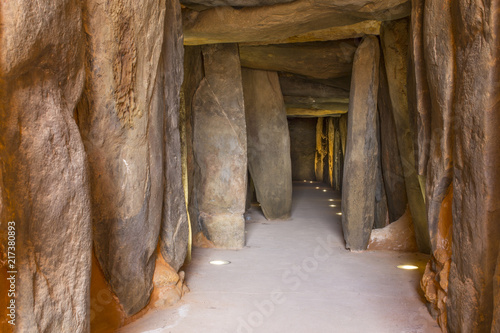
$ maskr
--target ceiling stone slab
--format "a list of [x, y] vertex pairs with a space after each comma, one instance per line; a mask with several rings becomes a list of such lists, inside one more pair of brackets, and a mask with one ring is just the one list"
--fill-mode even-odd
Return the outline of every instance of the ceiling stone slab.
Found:
[[181, 4], [188, 6], [199, 5], [203, 6], [212, 7], [226, 6], [243, 7], [267, 6], [272, 5], [292, 2], [295, 0], [181, 0]]
[[303, 97], [293, 96], [284, 96], [285, 103], [287, 107], [296, 108], [306, 108], [315, 109], [322, 110], [320, 109], [333, 110], [348, 110], [348, 100], [343, 99], [329, 98], [316, 98], [301, 96]]
[[241, 66], [249, 68], [260, 69], [274, 71], [281, 71], [298, 74], [317, 79], [331, 79], [345, 76], [350, 74], [352, 70], [353, 55], [357, 47], [357, 39], [349, 39], [340, 41], [320, 42], [252, 46], [240, 45], [240, 52]]
[[349, 25], [318, 30], [313, 31], [293, 36], [287, 38], [270, 41], [259, 41], [247, 43], [243, 45], [256, 45], [279, 44], [311, 42], [324, 41], [331, 41], [362, 37], [365, 35], [380, 35], [380, 30], [381, 22], [376, 20], [368, 20]]
[[186, 45], [193, 45], [217, 43], [251, 42], [280, 40], [318, 30], [350, 25], [367, 20], [374, 20], [381, 21], [398, 19], [410, 15], [411, 5], [409, 0], [342, 0], [338, 1], [324, 0], [299, 0], [294, 2], [270, 6], [252, 7], [237, 9], [228, 6], [217, 7], [200, 12], [187, 8], [183, 9], [184, 39]]
[[348, 110], [319, 110], [307, 108], [295, 108], [287, 107], [287, 116], [290, 117], [318, 117], [339, 116], [348, 112], [346, 111]]
[[[332, 97], [349, 99], [349, 85], [343, 84], [343, 78], [340, 87], [328, 85], [317, 82], [298, 76], [286, 73], [280, 73], [279, 76], [281, 89], [284, 96], [306, 96], [318, 98], [330, 98]], [[346, 85], [348, 89], [345, 89]]]

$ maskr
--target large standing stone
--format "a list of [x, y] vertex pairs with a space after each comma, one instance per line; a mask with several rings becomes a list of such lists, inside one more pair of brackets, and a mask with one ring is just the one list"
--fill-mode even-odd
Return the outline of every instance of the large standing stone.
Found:
[[290, 151], [292, 166], [292, 180], [315, 180], [315, 168], [316, 134], [317, 119], [313, 118], [288, 118], [288, 124], [290, 135], [290, 141], [291, 151]]
[[95, 253], [107, 280], [120, 301], [127, 315], [135, 314], [147, 304], [153, 287], [152, 282], [162, 213], [164, 186], [164, 120], [165, 98], [160, 73], [160, 58], [164, 37], [165, 3], [154, 1], [125, 1], [87, 0], [84, 11], [84, 23], [87, 34], [87, 77], [84, 96], [78, 106], [79, 125], [89, 159], [93, 210], [94, 243]]
[[[452, 123], [455, 66], [454, 61], [455, 53], [451, 20], [452, 18], [451, 8], [435, 1], [427, 1], [424, 7], [415, 7], [416, 17], [422, 18], [424, 22], [418, 23], [414, 22], [413, 30], [425, 26], [426, 30], [421, 44], [420, 38], [413, 37], [413, 52], [415, 86], [419, 88], [416, 95], [417, 116], [419, 127], [419, 158], [426, 166], [419, 166], [419, 172], [425, 172], [427, 217], [431, 242], [432, 258], [422, 282], [427, 298], [433, 304], [430, 308], [442, 327], [446, 327], [446, 306], [448, 287], [448, 277], [451, 259], [451, 224], [451, 196], [453, 192], [450, 186], [453, 178]], [[423, 60], [419, 57], [421, 52], [424, 54], [426, 71], [420, 67]], [[426, 98], [430, 98], [430, 108], [423, 110], [427, 105]], [[446, 196], [450, 196], [448, 205], [444, 201]], [[423, 88], [428, 87], [428, 92]], [[425, 9], [425, 15], [421, 15]]]
[[399, 219], [405, 213], [408, 203], [404, 175], [398, 145], [398, 140], [390, 97], [383, 55], [381, 55], [380, 74], [378, 97], [378, 110], [380, 121], [380, 146], [381, 164], [383, 180], [387, 201], [387, 207], [389, 215], [389, 220], [391, 223]]
[[285, 107], [277, 73], [243, 68], [242, 73], [247, 133], [248, 155], [248, 166], [255, 187], [257, 198], [264, 214], [267, 219], [285, 219], [290, 218], [292, 198], [292, 173], [290, 153], [290, 138]]
[[[15, 263], [16, 277], [16, 327], [6, 323], [7, 289], [2, 289], [1, 303], [2, 332], [7, 332], [11, 326], [17, 332], [89, 332], [91, 252], [91, 232], [90, 195], [87, 165], [84, 148], [73, 115], [76, 104], [82, 93], [85, 75], [84, 64], [84, 38], [80, 2], [68, 0], [37, 1], [19, 1], [3, 2], [0, 11], [1, 22], [0, 44], [0, 160], [0, 241], [5, 250], [16, 253]], [[7, 229], [9, 220], [15, 222], [16, 245], [14, 250], [7, 248]], [[2, 287], [6, 277], [1, 273]]]
[[[499, 170], [500, 160], [499, 139], [498, 134], [500, 127], [500, 51], [498, 6], [497, 2], [468, 1], [459, 0], [450, 3], [452, 16], [453, 40], [456, 49], [455, 82], [453, 98], [454, 133], [453, 170], [453, 230], [452, 259], [449, 282], [448, 305], [448, 328], [450, 332], [500, 332], [500, 175]], [[446, 56], [445, 46], [439, 46], [438, 52]], [[435, 20], [442, 20], [439, 15]], [[426, 35], [433, 32], [427, 30]]]
[[181, 9], [177, 0], [167, 0], [166, 5], [166, 10], [164, 30], [164, 39], [160, 67], [161, 82], [163, 83], [163, 98], [159, 99], [161, 110], [166, 110], [164, 124], [165, 143], [164, 147], [165, 175], [163, 216], [160, 235], [161, 239], [160, 245], [162, 256], [174, 270], [178, 270], [182, 265], [186, 256], [189, 236], [189, 228], [186, 210], [186, 202], [183, 183], [182, 171], [181, 146], [179, 128], [180, 98], [180, 91], [183, 78], [183, 60], [184, 52], [181, 15]]
[[184, 155], [183, 160], [184, 166], [183, 171], [187, 189], [188, 205], [190, 219], [193, 239], [203, 231], [196, 218], [199, 215], [198, 206], [196, 199], [194, 182], [195, 168], [193, 146], [193, 114], [192, 110], [193, 100], [196, 91], [204, 76], [203, 71], [202, 51], [200, 46], [186, 46], [184, 54], [184, 78], [181, 90], [181, 108], [180, 116], [183, 121], [181, 123], [184, 129], [181, 139], [182, 151]]
[[383, 22], [381, 29], [381, 40], [383, 51], [393, 114], [397, 132], [397, 138], [404, 175], [409, 207], [415, 227], [415, 233], [420, 252], [430, 253], [430, 241], [427, 221], [425, 204], [423, 195], [415, 165], [415, 155], [408, 107], [407, 92], [407, 67], [408, 45], [408, 19], [402, 19], [397, 21]]
[[190, 44], [232, 43], [238, 42], [272, 41], [278, 39], [282, 39], [316, 30], [349, 25], [366, 20], [393, 20], [408, 16], [411, 8], [410, 0], [360, 0], [342, 1], [320, 0], [298, 0], [290, 3], [272, 6], [250, 7], [245, 8], [219, 7], [206, 10], [200, 12], [192, 10], [185, 10], [183, 14], [184, 29], [186, 42]]
[[244, 246], [244, 223], [245, 199], [247, 188], [247, 143], [241, 72], [237, 44], [221, 44], [202, 47], [203, 52], [205, 75], [198, 88], [193, 99], [193, 147], [195, 168], [194, 183], [196, 199], [199, 215], [194, 217], [204, 233], [217, 247], [228, 248], [240, 248]]
[[340, 130], [339, 118], [334, 118], [334, 139], [333, 156], [334, 154], [333, 179], [334, 179], [333, 186], [336, 191], [340, 191], [342, 188], [343, 172], [343, 168], [344, 158], [342, 150], [342, 142]]
[[327, 155], [326, 136], [324, 133], [324, 128], [327, 128], [323, 117], [317, 118], [316, 133], [316, 140], [315, 163], [315, 174], [316, 180], [321, 182], [323, 181], [324, 167], [324, 160]]
[[334, 149], [335, 145], [335, 132], [333, 118], [328, 116], [327, 120], [328, 150], [328, 184], [332, 187], [334, 187], [334, 167], [335, 153]]
[[347, 248], [353, 250], [366, 250], [374, 220], [374, 211], [378, 149], [377, 128], [376, 124], [377, 98], [379, 79], [379, 67], [380, 47], [376, 36], [366, 36], [362, 41], [357, 50], [354, 58], [353, 71], [350, 94], [350, 102], [348, 116], [347, 142], [344, 166], [342, 197], [342, 225]]

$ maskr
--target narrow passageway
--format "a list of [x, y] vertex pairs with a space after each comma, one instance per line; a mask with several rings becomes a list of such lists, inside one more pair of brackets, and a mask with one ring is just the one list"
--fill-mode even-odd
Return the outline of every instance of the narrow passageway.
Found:
[[[383, 252], [367, 252], [357, 253], [346, 251], [341, 229], [340, 194], [322, 183], [294, 182], [292, 219], [288, 221], [266, 221], [258, 206], [254, 206], [246, 213], [246, 247], [240, 251], [194, 248], [192, 262], [186, 269], [187, 283], [191, 290], [181, 301], [171, 308], [149, 313], [144, 317], [121, 329], [121, 333], [144, 332], [151, 333], [232, 332], [378, 332], [382, 333], [399, 332], [441, 332], [429, 314], [418, 292], [420, 276], [429, 256], [413, 253]], [[395, 267], [402, 264], [413, 264], [419, 266], [420, 271], [405, 271]], [[230, 261], [229, 265], [215, 266], [208, 262], [218, 259]]]

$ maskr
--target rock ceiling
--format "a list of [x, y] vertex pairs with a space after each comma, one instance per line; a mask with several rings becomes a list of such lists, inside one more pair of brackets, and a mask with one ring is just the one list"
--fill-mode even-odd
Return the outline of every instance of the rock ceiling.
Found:
[[220, 43], [238, 43], [242, 67], [279, 72], [280, 80], [289, 116], [315, 117], [336, 116], [347, 112], [353, 56], [361, 37], [365, 35], [379, 35], [381, 21], [393, 20], [408, 16], [411, 10], [410, 1], [398, 0], [373, 1], [361, 0], [338, 1], [322, 0], [187, 0], [183, 2], [184, 45], [196, 45]]

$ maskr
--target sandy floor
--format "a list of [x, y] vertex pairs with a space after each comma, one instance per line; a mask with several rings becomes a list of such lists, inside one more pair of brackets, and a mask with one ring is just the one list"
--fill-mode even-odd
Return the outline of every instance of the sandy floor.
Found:
[[[151, 333], [183, 333], [198, 332], [231, 333], [270, 332], [274, 333], [367, 332], [378, 333], [405, 332], [432, 333], [441, 331], [428, 313], [419, 293], [419, 281], [428, 256], [414, 253], [382, 252], [351, 253], [345, 249], [341, 230], [340, 195], [323, 184], [295, 182], [294, 187], [294, 206], [291, 221], [266, 221], [257, 205], [247, 213], [247, 247], [238, 251], [206, 249], [194, 249], [192, 262], [186, 269], [187, 283], [191, 291], [181, 301], [171, 308], [152, 312], [135, 322], [121, 329], [122, 333], [146, 332]], [[407, 271], [396, 268], [401, 264], [413, 264], [419, 266], [419, 270]], [[215, 259], [228, 260], [230, 264], [222, 266], [209, 265], [209, 261]]]

